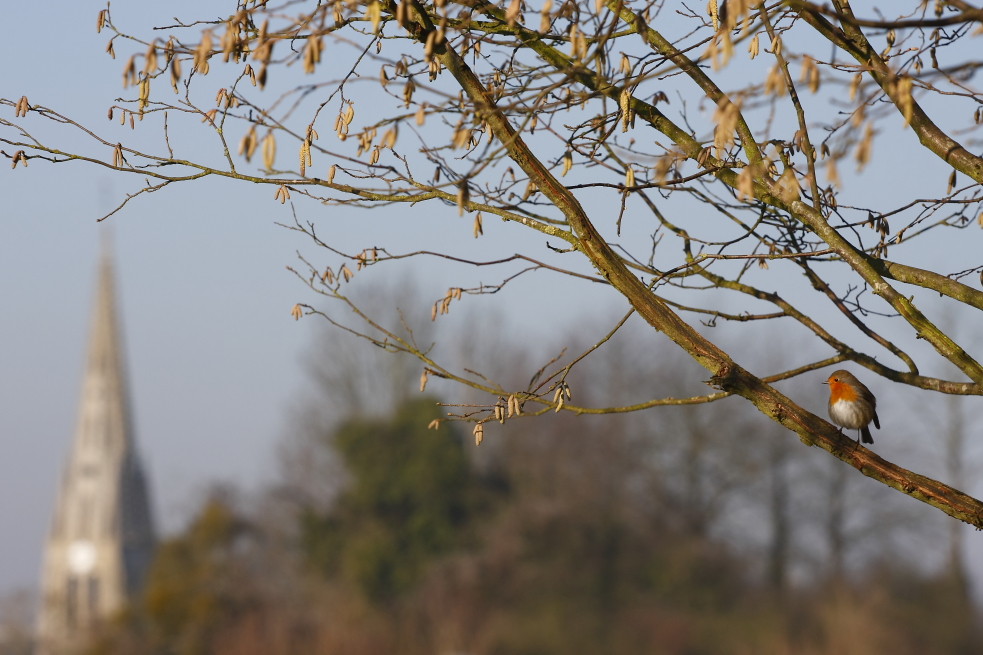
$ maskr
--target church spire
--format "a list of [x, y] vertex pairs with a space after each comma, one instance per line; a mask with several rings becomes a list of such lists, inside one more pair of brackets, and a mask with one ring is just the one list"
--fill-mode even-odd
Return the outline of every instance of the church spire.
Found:
[[134, 441], [120, 330], [117, 316], [112, 256], [104, 243], [95, 305], [90, 326], [89, 342], [74, 442], [64, 474], [46, 548], [42, 582], [42, 603], [39, 621], [40, 654], [57, 654], [70, 650], [69, 646], [78, 645], [98, 622], [120, 608], [140, 588], [153, 551], [154, 533], [147, 488]]
[[91, 324], [87, 364], [83, 384], [82, 408], [101, 413], [120, 421], [119, 429], [112, 431], [114, 437], [128, 442], [131, 437], [129, 407], [122, 354], [122, 344], [115, 303], [115, 284], [112, 259], [108, 244], [104, 246], [100, 260], [97, 293]]

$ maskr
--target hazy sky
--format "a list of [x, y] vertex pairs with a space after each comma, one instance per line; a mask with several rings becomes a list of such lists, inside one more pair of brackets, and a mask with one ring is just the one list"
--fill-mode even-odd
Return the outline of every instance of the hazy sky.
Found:
[[[138, 442], [148, 467], [163, 525], [174, 527], [212, 481], [225, 479], [254, 489], [276, 472], [275, 447], [287, 428], [305, 379], [301, 361], [321, 325], [311, 320], [294, 321], [289, 314], [294, 302], [315, 300], [285, 267], [296, 262], [296, 250], [311, 250], [305, 238], [274, 225], [291, 217], [272, 197], [272, 189], [204, 181], [141, 197], [107, 222], [113, 233], [118, 288]], [[61, 470], [73, 435], [95, 283], [99, 245], [106, 226], [94, 223], [136, 183], [84, 165], [47, 166], [38, 163], [0, 172], [0, 297], [3, 306], [0, 324], [0, 517], [4, 559], [0, 560], [0, 592], [37, 583], [42, 545]], [[103, 130], [107, 108], [119, 94], [123, 54], [114, 62], [103, 52], [108, 36], [95, 34], [96, 15], [104, 3], [83, 1], [51, 5], [9, 2], [4, 8], [6, 29], [0, 44], [0, 96], [28, 96], [32, 104], [60, 107]], [[112, 5], [117, 22], [129, 26], [155, 22], [135, 12], [158, 11], [160, 19], [203, 15], [211, 5], [216, 16], [224, 15], [230, 5], [216, 2], [118, 3]], [[981, 253], [979, 232], [968, 233], [966, 247]], [[413, 229], [396, 221], [389, 228], [398, 236]], [[977, 553], [981, 549], [979, 533], [970, 533]], [[812, 410], [824, 411], [819, 392]]]
[[[303, 289], [285, 268], [303, 242], [274, 224], [274, 203], [265, 204], [271, 211], [244, 211], [249, 199], [232, 212], [223, 189], [204, 184], [187, 186], [181, 193], [148, 195], [108, 222], [114, 236], [117, 280], [139, 445], [150, 472], [164, 526], [176, 524], [210, 481], [225, 479], [251, 486], [275, 470], [273, 445], [284, 429], [293, 395], [301, 385], [299, 358], [309, 340], [310, 322], [292, 320], [289, 308], [303, 296]], [[3, 305], [0, 331], [0, 421], [4, 449], [0, 458], [0, 519], [4, 556], [0, 563], [0, 592], [38, 583], [40, 552], [61, 471], [74, 430], [101, 237], [108, 225], [95, 223], [135, 182], [116, 179], [89, 166], [33, 166], [0, 172], [0, 297]], [[0, 44], [3, 96], [27, 95], [33, 103], [67, 108], [104, 130], [106, 108], [121, 93], [119, 60], [113, 61], [103, 52], [107, 38], [94, 32], [99, 2], [72, 2], [49, 6], [13, 2], [4, 8], [6, 29]]]

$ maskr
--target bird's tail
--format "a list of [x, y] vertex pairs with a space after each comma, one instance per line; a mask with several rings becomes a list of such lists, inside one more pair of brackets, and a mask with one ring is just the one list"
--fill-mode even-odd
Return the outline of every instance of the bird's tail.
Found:
[[874, 443], [868, 426], [863, 426], [861, 430], [862, 443], [868, 444], [872, 444]]

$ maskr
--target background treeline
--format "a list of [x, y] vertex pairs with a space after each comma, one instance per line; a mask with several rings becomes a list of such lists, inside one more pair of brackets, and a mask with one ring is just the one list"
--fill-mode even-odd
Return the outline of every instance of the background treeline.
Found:
[[[391, 355], [329, 343], [311, 357], [312, 385], [284, 442], [280, 480], [265, 492], [248, 498], [228, 488], [210, 493], [186, 528], [162, 544], [145, 593], [88, 650], [90, 655], [134, 653], [181, 655], [294, 653], [359, 655], [612, 653], [721, 654], [983, 653], [983, 635], [964, 565], [961, 532], [935, 512], [867, 480], [816, 449], [806, 448], [737, 401], [593, 417], [559, 414], [488, 425], [484, 443], [476, 449], [466, 425], [445, 423], [435, 431], [427, 425], [444, 414], [437, 397], [414, 389], [420, 371]], [[618, 398], [701, 392], [700, 371], [628, 328], [569, 378], [578, 402], [602, 404]], [[947, 422], [928, 421], [939, 466], [961, 461], [963, 440], [946, 437]], [[878, 445], [897, 449], [906, 427], [885, 399]], [[527, 377], [536, 358], [506, 362], [482, 354], [484, 368]], [[824, 406], [820, 372], [788, 390]], [[947, 417], [962, 409], [939, 403]]]

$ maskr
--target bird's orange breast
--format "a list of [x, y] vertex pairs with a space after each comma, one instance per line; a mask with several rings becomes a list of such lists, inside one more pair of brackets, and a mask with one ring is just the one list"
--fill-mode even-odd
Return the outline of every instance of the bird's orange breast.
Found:
[[836, 403], [840, 401], [853, 402], [858, 400], [858, 394], [851, 385], [836, 381], [829, 381], [830, 393], [830, 402]]

